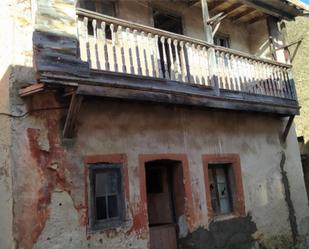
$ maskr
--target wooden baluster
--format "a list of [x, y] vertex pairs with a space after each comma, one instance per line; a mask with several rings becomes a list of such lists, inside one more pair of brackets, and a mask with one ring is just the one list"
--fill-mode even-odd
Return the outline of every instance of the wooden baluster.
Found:
[[127, 73], [126, 64], [125, 55], [124, 44], [123, 40], [124, 40], [123, 34], [123, 30], [122, 26], [119, 25], [117, 30], [117, 34], [120, 48], [121, 60], [122, 67], [122, 71], [123, 73]]
[[245, 58], [243, 57], [239, 57], [239, 62], [238, 67], [241, 78], [241, 83], [240, 81], [241, 87], [241, 91], [244, 92], [246, 91], [246, 84], [247, 84], [246, 80], [246, 76], [247, 72], [243, 69], [245, 69]]
[[269, 64], [267, 64], [267, 76], [270, 86], [270, 90], [272, 95], [275, 96], [276, 96], [274, 83], [271, 72], [271, 68]]
[[170, 61], [169, 59], [170, 65], [170, 76], [172, 80], [175, 80], [175, 68], [173, 54], [171, 44], [172, 41], [171, 38], [169, 38], [167, 39], [168, 45], [169, 57]]
[[235, 90], [235, 80], [233, 76], [232, 58], [233, 57], [229, 54], [227, 54], [228, 62], [228, 67], [230, 86], [230, 90]]
[[140, 56], [139, 46], [137, 34], [137, 32], [139, 31], [135, 30], [133, 32], [135, 47], [136, 58], [137, 66], [137, 73], [138, 75], [142, 75], [141, 61]]
[[80, 56], [81, 60], [86, 61], [87, 61], [87, 53], [86, 38], [86, 34], [87, 30], [85, 28], [83, 19], [78, 19], [78, 33], [80, 48]]
[[278, 87], [279, 95], [280, 97], [284, 97], [283, 88], [282, 90], [282, 85], [279, 75], [278, 71], [278, 67], [276, 65], [275, 68], [275, 75]]
[[194, 77], [193, 73], [194, 71], [193, 62], [194, 62], [192, 58], [192, 49], [190, 45], [190, 43], [186, 42], [185, 46], [186, 48], [188, 60], [187, 63], [188, 80], [189, 83], [194, 83]]
[[292, 99], [293, 98], [292, 93], [292, 89], [291, 89], [288, 77], [287, 68], [283, 68], [283, 73], [282, 71], [283, 75], [285, 84], [286, 85], [287, 93], [288, 98]]
[[163, 54], [164, 66], [164, 74], [166, 79], [170, 79], [168, 68], [168, 64], [167, 60], [166, 49], [165, 38], [163, 35], [161, 38], [161, 42]]
[[155, 60], [155, 55], [154, 48], [155, 50], [157, 45], [155, 45], [153, 41], [152, 34], [150, 33], [149, 32], [147, 37], [148, 39], [148, 45], [150, 53], [150, 57], [152, 76], [155, 77], [156, 77], [156, 72], [155, 67], [156, 69]]
[[94, 18], [92, 21], [93, 34], [94, 38], [94, 49], [93, 47], [94, 56], [93, 56], [95, 60], [94, 64], [94, 68], [99, 69], [100, 69], [99, 55], [98, 52], [98, 44], [97, 27], [97, 22]]
[[[155, 56], [155, 68], [156, 74], [158, 78], [163, 78], [163, 75], [161, 63], [161, 59], [159, 47], [159, 39], [158, 35], [155, 35], [155, 40], [154, 38], [155, 45], [154, 43], [155, 49], [154, 48]], [[161, 47], [164, 48], [164, 46]]]
[[282, 69], [279, 65], [277, 68], [277, 72], [280, 84], [280, 86], [282, 93], [282, 97], [285, 97], [286, 99], [287, 95], [287, 91], [286, 87], [282, 73]]
[[209, 73], [208, 64], [207, 49], [204, 45], [202, 48], [201, 54], [202, 60], [202, 68], [203, 76], [205, 81], [205, 85], [209, 86]]
[[112, 37], [112, 47], [113, 55], [114, 71], [117, 72], [118, 72], [118, 64], [117, 59], [116, 44], [116, 36], [114, 28], [114, 24], [110, 24], [110, 28]]
[[265, 72], [265, 63], [261, 62], [261, 72], [263, 85], [264, 93], [265, 95], [269, 95], [269, 89], [267, 79]]
[[132, 34], [130, 28], [126, 28], [126, 35], [127, 39], [126, 42], [125, 42], [128, 48], [128, 52], [129, 62], [130, 72], [131, 74], [135, 74], [134, 68], [133, 53], [132, 49], [133, 45], [132, 38]]
[[242, 74], [240, 68], [240, 58], [239, 56], [235, 56], [235, 60], [236, 74], [238, 76], [236, 76], [238, 84], [238, 91], [242, 91], [243, 89], [243, 83]]
[[190, 52], [191, 50], [190, 57], [190, 58], [192, 62], [189, 64], [190, 66], [192, 77], [193, 80], [192, 83], [195, 82], [193, 83], [199, 84], [198, 69], [198, 62], [196, 52], [196, 47], [194, 43], [192, 43], [191, 45]]
[[186, 59], [184, 48], [184, 42], [182, 41], [180, 41], [180, 53], [181, 69], [182, 81], [184, 82], [188, 82], [188, 75]]
[[173, 42], [174, 47], [175, 51], [176, 62], [175, 63], [175, 77], [177, 81], [181, 81], [182, 75], [181, 76], [180, 63], [179, 55], [178, 46], [178, 40], [175, 39]]
[[244, 81], [244, 87], [243, 91], [246, 92], [248, 92], [249, 87], [250, 83], [250, 75], [249, 62], [247, 58], [244, 58], [243, 61], [243, 65]]
[[104, 69], [108, 71], [110, 70], [109, 58], [108, 51], [107, 43], [106, 38], [106, 23], [102, 21], [101, 24], [101, 37], [100, 41], [101, 39], [103, 43], [104, 52], [103, 50], [104, 58]]
[[270, 75], [272, 83], [272, 85], [274, 93], [275, 96], [279, 96], [279, 94], [277, 84], [274, 73], [274, 67], [271, 65], [269, 65]]
[[292, 70], [289, 68], [287, 72], [288, 74], [289, 85], [291, 90], [292, 98], [292, 99], [297, 100], [297, 94], [294, 80], [293, 79]]
[[147, 76], [149, 76], [149, 71], [147, 55], [148, 48], [147, 46], [148, 42], [146, 42], [147, 37], [146, 36], [146, 35], [144, 31], [141, 32], [141, 37], [140, 37], [142, 42], [138, 45], [142, 48], [143, 53], [144, 69], [146, 77]]
[[255, 61], [255, 72], [257, 85], [257, 89], [256, 93], [260, 94], [264, 93], [262, 91], [261, 84], [260, 69], [259, 65], [260, 67], [260, 65], [258, 61]]
[[222, 69], [221, 69], [223, 76], [222, 74], [223, 82], [223, 88], [226, 89], [230, 89], [230, 86], [228, 81], [227, 64], [225, 56], [225, 52], [221, 52], [220, 55], [222, 62], [222, 66], [221, 64]]
[[200, 77], [200, 82], [202, 85], [206, 85], [206, 82], [204, 74], [203, 59], [203, 53], [202, 48], [199, 44], [197, 47], [198, 63], [198, 65]]
[[84, 21], [85, 35], [86, 51], [87, 56], [86, 57], [90, 67], [91, 67], [92, 63], [91, 60], [90, 47], [89, 43], [88, 24], [88, 18], [86, 17], [84, 17], [83, 23]]
[[223, 70], [223, 61], [221, 55], [222, 54], [218, 51], [215, 51], [216, 63], [217, 63], [218, 73], [218, 83], [220, 88], [224, 89], [224, 78], [223, 73], [224, 75]]

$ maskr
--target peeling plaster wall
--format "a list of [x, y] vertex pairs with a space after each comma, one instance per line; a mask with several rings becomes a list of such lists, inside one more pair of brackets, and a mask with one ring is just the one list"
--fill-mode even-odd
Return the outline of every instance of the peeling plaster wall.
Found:
[[[28, 117], [21, 122], [17, 122], [15, 127], [14, 146], [16, 165], [14, 172], [16, 176], [15, 215], [16, 238], [21, 248], [86, 248], [126, 248], [143, 249], [147, 248], [148, 237], [147, 224], [138, 222], [145, 214], [144, 203], [141, 203], [138, 161], [139, 154], [152, 154], [183, 153], [188, 155], [192, 195], [193, 212], [186, 215], [187, 222], [191, 225], [188, 232], [192, 233], [198, 229], [207, 229], [209, 224], [204, 187], [202, 160], [202, 154], [225, 153], [240, 153], [245, 196], [246, 212], [252, 216], [252, 221], [258, 230], [251, 237], [267, 249], [288, 248], [293, 242], [288, 218], [289, 212], [286, 202], [280, 167], [282, 150], [286, 152], [287, 160], [285, 166], [290, 184], [290, 189], [299, 231], [305, 233], [309, 214], [304, 187], [300, 163], [295, 135], [292, 131], [289, 137], [287, 149], [281, 146], [278, 133], [282, 128], [282, 122], [274, 118], [257, 115], [217, 112], [177, 107], [135, 103], [105, 101], [101, 100], [85, 100], [78, 121], [78, 134], [73, 143], [65, 144], [60, 139], [63, 110], [41, 112]], [[87, 234], [86, 230], [87, 218], [85, 195], [85, 165], [83, 161], [84, 155], [127, 154], [129, 181], [129, 198], [126, 208], [126, 221], [122, 228]], [[54, 107], [61, 106], [52, 96], [42, 95], [34, 98], [32, 105], [36, 108], [50, 105]]]
[[32, 67], [32, 23], [31, 0], [2, 0], [0, 3], [0, 60], [0, 90], [1, 94], [0, 103], [0, 125], [1, 129], [0, 138], [0, 213], [0, 249], [10, 249], [15, 248], [13, 229], [13, 193], [12, 179], [13, 157], [12, 144], [15, 142], [12, 138], [12, 127], [14, 120], [13, 116], [17, 116], [24, 111], [20, 101], [16, 99], [16, 93], [15, 89], [19, 89], [19, 84], [22, 79], [22, 84], [28, 83], [30, 79], [33, 79], [33, 70], [29, 69]]

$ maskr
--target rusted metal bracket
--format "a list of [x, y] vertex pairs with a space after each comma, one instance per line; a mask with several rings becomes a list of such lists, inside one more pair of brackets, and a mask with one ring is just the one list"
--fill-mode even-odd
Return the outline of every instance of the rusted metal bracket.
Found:
[[282, 141], [285, 142], [286, 142], [287, 137], [289, 133], [291, 127], [293, 123], [294, 119], [295, 116], [290, 116], [286, 125], [284, 131], [282, 135]]
[[72, 95], [69, 109], [67, 115], [63, 131], [63, 138], [65, 138], [70, 139], [74, 137], [75, 133], [76, 123], [80, 109], [82, 103], [83, 97], [80, 95], [76, 94], [76, 92], [75, 91]]

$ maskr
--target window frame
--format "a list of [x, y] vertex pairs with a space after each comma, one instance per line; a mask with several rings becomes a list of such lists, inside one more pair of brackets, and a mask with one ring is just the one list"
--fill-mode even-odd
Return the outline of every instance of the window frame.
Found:
[[[245, 216], [245, 212], [244, 193], [243, 189], [242, 176], [240, 162], [240, 158], [238, 154], [207, 154], [202, 156], [203, 164], [204, 178], [205, 186], [206, 202], [207, 200], [208, 218], [213, 219], [216, 217], [220, 217], [229, 215], [236, 216]], [[229, 165], [231, 174], [234, 179], [234, 186], [229, 186], [234, 190], [229, 194], [231, 194], [232, 206], [232, 212], [229, 213], [215, 214], [212, 205], [209, 177], [209, 166], [212, 165], [217, 165], [215, 164], [222, 165], [224, 164]], [[229, 178], [229, 173], [227, 177]]]
[[217, 32], [214, 37], [214, 44], [215, 42], [215, 40], [218, 39], [225, 39], [227, 44], [227, 47], [219, 45], [217, 45], [215, 44], [215, 45], [220, 47], [231, 48], [231, 42], [230, 35], [228, 34]]
[[[129, 203], [129, 182], [127, 160], [127, 154], [101, 154], [97, 155], [87, 155], [83, 156], [83, 161], [85, 166], [84, 171], [85, 197], [86, 215], [84, 221], [87, 228], [87, 233], [90, 234], [120, 227], [125, 227], [129, 224], [127, 222], [128, 216], [127, 218]], [[91, 191], [90, 189], [91, 185], [90, 181], [91, 167], [95, 165], [101, 165], [103, 164], [108, 164], [112, 169], [116, 165], [120, 165], [121, 180], [122, 192], [121, 190], [122, 198], [122, 206], [120, 206], [122, 209], [121, 214], [122, 214], [121, 218], [116, 222], [106, 222], [102, 225], [96, 226], [93, 221], [91, 207]]]
[[[122, 169], [122, 165], [118, 163], [98, 163], [90, 165], [89, 170], [89, 178], [90, 200], [90, 224], [92, 229], [95, 230], [120, 226], [124, 221], [125, 213], [124, 197], [123, 176]], [[96, 211], [96, 206], [95, 185], [95, 178], [96, 174], [105, 171], [117, 171], [117, 184], [119, 187], [117, 195], [118, 205], [118, 217], [114, 217], [103, 220], [98, 220], [96, 216], [97, 212]]]

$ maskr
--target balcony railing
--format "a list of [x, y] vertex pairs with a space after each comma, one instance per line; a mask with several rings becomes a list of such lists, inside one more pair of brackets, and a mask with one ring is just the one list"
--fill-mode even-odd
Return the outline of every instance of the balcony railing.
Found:
[[[89, 62], [91, 68], [101, 70], [176, 81], [185, 84], [190, 84], [214, 88], [218, 93], [222, 89], [253, 94], [257, 94], [296, 100], [294, 84], [291, 74], [291, 66], [260, 58], [236, 51], [211, 45], [203, 41], [123, 20], [85, 10], [78, 9], [78, 29], [81, 59]], [[215, 54], [215, 58], [211, 60], [211, 54]]]

